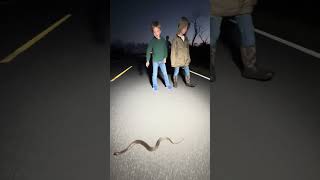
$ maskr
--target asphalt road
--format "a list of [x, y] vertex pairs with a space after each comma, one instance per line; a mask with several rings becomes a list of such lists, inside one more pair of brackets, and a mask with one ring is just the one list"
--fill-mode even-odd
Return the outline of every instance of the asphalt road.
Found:
[[44, 11], [38, 11], [26, 8], [21, 12], [22, 8], [16, 9], [12, 7], [11, 11], [7, 11], [7, 26], [1, 26], [1, 59], [32, 38], [46, 28], [52, 23], [63, 17], [67, 13], [71, 13], [72, 17], [50, 33], [26, 51], [17, 56], [13, 61], [7, 64], [0, 64], [0, 140], [1, 144], [0, 153], [0, 179], [7, 180], [40, 180], [75, 179], [79, 180], [98, 179], [106, 179], [107, 175], [106, 162], [107, 158], [107, 123], [108, 115], [107, 98], [108, 90], [105, 85], [109, 76], [106, 72], [107, 58], [106, 46], [97, 41], [89, 21], [88, 14], [84, 11]]
[[227, 43], [220, 43], [217, 52], [217, 81], [211, 85], [211, 132], [214, 139], [213, 155], [211, 160], [214, 170], [213, 179], [236, 180], [251, 180], [255, 179], [264, 180], [299, 180], [304, 179], [315, 180], [320, 178], [320, 143], [319, 139], [320, 133], [319, 113], [320, 91], [320, 61], [316, 58], [257, 34], [257, 44], [258, 60], [261, 65], [274, 71], [275, 75], [274, 80], [267, 82], [259, 82], [242, 78], [228, 47]]
[[[111, 161], [111, 176], [115, 179], [155, 179], [161, 177], [169, 179], [209, 179], [240, 180], [263, 179], [286, 180], [317, 180], [320, 175], [319, 111], [318, 106], [320, 99], [320, 78], [319, 74], [320, 60], [257, 34], [258, 58], [260, 63], [276, 72], [275, 78], [269, 82], [259, 82], [242, 78], [238, 69], [232, 61], [233, 57], [227, 44], [220, 44], [217, 51], [217, 81], [210, 85], [206, 79], [191, 75], [198, 87], [191, 89], [185, 87], [180, 79], [180, 87], [169, 93], [160, 82], [160, 90], [156, 95], [152, 91], [147, 74], [140, 62], [128, 60], [113, 62], [110, 75], [107, 63], [106, 46], [102, 43], [96, 22], [91, 23], [86, 13], [79, 11], [74, 12], [69, 9], [60, 11], [34, 10], [23, 11], [22, 7], [17, 10], [13, 8], [7, 11], [1, 11], [1, 42], [0, 55], [1, 59], [67, 13], [72, 13], [72, 17], [36, 44], [7, 64], [0, 64], [0, 179], [29, 180], [84, 179], [106, 179], [108, 173], [107, 162]], [[150, 153], [138, 146], [118, 157], [113, 157], [112, 152], [121, 149], [133, 140], [142, 139], [153, 145], [160, 136], [168, 136], [175, 140], [185, 138], [181, 144], [173, 145], [164, 141], [156, 152]], [[110, 102], [108, 98], [109, 91], [105, 83], [130, 65], [134, 66], [128, 72], [110, 84]], [[108, 140], [108, 106], [109, 101], [111, 106], [111, 136]], [[303, 46], [317, 50], [317, 46], [308, 41]], [[209, 173], [209, 157], [214, 171]], [[213, 145], [213, 153], [209, 154], [209, 143]], [[110, 155], [108, 149], [110, 139]]]
[[[208, 80], [195, 75], [191, 75], [192, 81], [198, 85], [194, 88], [190, 88], [185, 86], [182, 78], [179, 78], [179, 83], [178, 87], [172, 91], [167, 90], [159, 78], [159, 92], [153, 92], [149, 79], [150, 75], [144, 66], [144, 58], [140, 61], [133, 58], [129, 58], [111, 63], [111, 72], [112, 78], [121, 72], [131, 65], [133, 66], [130, 70], [111, 83], [110, 88], [110, 136], [110, 153], [111, 179], [118, 180], [125, 180], [129, 179], [136, 180], [176, 179], [177, 180], [188, 179], [192, 180], [195, 179], [210, 180], [210, 84]], [[133, 141], [137, 139], [143, 140], [152, 146], [154, 146], [159, 137], [168, 137], [175, 141], [180, 141], [183, 137], [184, 141], [179, 144], [172, 145], [167, 141], [163, 141], [160, 145], [158, 150], [154, 152], [149, 152], [141, 146], [137, 145], [127, 152], [119, 156], [115, 156], [111, 153], [124, 149]]]

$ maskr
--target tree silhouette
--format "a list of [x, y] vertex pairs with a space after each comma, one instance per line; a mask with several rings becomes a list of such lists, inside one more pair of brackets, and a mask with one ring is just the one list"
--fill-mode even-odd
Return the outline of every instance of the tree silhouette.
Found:
[[198, 11], [193, 13], [191, 18], [190, 19], [191, 24], [194, 31], [193, 37], [192, 39], [191, 46], [195, 46], [196, 44], [195, 42], [197, 37], [199, 37], [201, 42], [201, 43], [198, 44], [204, 43], [208, 43], [208, 36], [205, 36], [204, 34], [206, 31], [203, 27], [200, 20], [201, 18], [202, 17], [200, 12]]

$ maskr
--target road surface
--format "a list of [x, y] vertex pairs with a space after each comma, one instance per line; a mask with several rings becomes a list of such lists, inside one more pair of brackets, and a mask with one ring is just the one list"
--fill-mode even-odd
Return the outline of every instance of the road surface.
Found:
[[106, 46], [96, 41], [90, 26], [86, 11], [70, 11], [63, 9], [59, 10], [15, 7], [10, 7], [13, 9], [8, 9], [6, 16], [1, 16], [2, 22], [7, 22], [6, 26], [1, 26], [1, 59], [32, 38], [68, 13], [72, 14], [71, 18], [62, 24], [24, 52], [19, 55], [9, 63], [0, 65], [0, 139], [1, 144], [0, 153], [0, 180], [52, 180], [75, 179], [79, 180], [98, 179], [106, 179], [107, 173], [106, 167], [107, 135], [107, 102], [106, 73]]
[[304, 179], [315, 180], [320, 178], [320, 150], [319, 131], [320, 125], [319, 121], [320, 83], [320, 59], [314, 57], [263, 36], [257, 34], [257, 43], [258, 61], [263, 66], [276, 72], [273, 80], [269, 82], [259, 82], [242, 78], [237, 67], [233, 62], [231, 53], [226, 43], [220, 43], [217, 52], [217, 81], [211, 85], [211, 132], [214, 139], [213, 155], [211, 160], [214, 170], [213, 179], [236, 180], [251, 180], [255, 179], [264, 180], [299, 180]]
[[[198, 85], [194, 88], [186, 87], [181, 77], [179, 79], [178, 88], [171, 91], [167, 90], [159, 78], [159, 92], [153, 92], [150, 81], [150, 70], [146, 70], [144, 66], [144, 59], [140, 60], [127, 58], [117, 61], [111, 62], [111, 77], [115, 76], [124, 70], [129, 66], [133, 67], [110, 84], [110, 125], [111, 129], [110, 152], [111, 179], [118, 180], [125, 180], [129, 179], [136, 180], [170, 179], [183, 180], [187, 179], [191, 180], [195, 179], [210, 180], [210, 84], [208, 80], [192, 74], [191, 79]], [[141, 146], [137, 145], [123, 155], [113, 157], [112, 153], [124, 149], [133, 141], [137, 139], [143, 140], [152, 146], [154, 146], [159, 137], [168, 137], [175, 141], [180, 141], [183, 137], [184, 141], [179, 144], [172, 145], [167, 141], [163, 141], [160, 145], [158, 150], [154, 152], [149, 152]]]

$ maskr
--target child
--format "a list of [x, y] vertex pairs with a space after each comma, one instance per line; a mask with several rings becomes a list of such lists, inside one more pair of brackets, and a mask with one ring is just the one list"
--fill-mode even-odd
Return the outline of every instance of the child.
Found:
[[178, 80], [179, 68], [181, 67], [184, 69], [185, 75], [186, 86], [191, 87], [196, 87], [190, 81], [190, 74], [189, 65], [191, 61], [189, 50], [189, 41], [186, 35], [187, 32], [190, 24], [187, 18], [186, 17], [182, 17], [178, 25], [178, 30], [177, 34], [173, 40], [172, 42], [171, 51], [171, 66], [174, 67], [173, 85], [176, 89], [178, 85]]
[[158, 73], [159, 66], [162, 72], [166, 87], [170, 90], [172, 90], [172, 86], [169, 81], [168, 75], [167, 74], [166, 65], [165, 65], [168, 52], [167, 47], [166, 40], [160, 36], [161, 34], [160, 24], [158, 21], [154, 21], [153, 23], [152, 21], [151, 29], [154, 37], [152, 39], [149, 43], [148, 46], [146, 54], [146, 67], [149, 67], [149, 63], [151, 55], [152, 52], [152, 57], [153, 57], [152, 61], [153, 67], [152, 80], [152, 84], [154, 92], [158, 91], [157, 77]]

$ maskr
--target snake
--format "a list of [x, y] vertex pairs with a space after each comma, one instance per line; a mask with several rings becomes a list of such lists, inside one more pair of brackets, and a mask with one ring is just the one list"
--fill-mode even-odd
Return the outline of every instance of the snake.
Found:
[[123, 149], [122, 151], [114, 152], [113, 155], [117, 156], [122, 154], [126, 152], [131, 149], [134, 145], [139, 144], [146, 148], [148, 151], [153, 152], [151, 151], [156, 151], [158, 148], [161, 142], [162, 141], [167, 140], [172, 144], [177, 144], [181, 143], [184, 139], [181, 140], [177, 142], [172, 141], [169, 137], [160, 137], [157, 141], [154, 147], [152, 147], [145, 142], [146, 141], [140, 140], [135, 140], [128, 145], [127, 148]]

